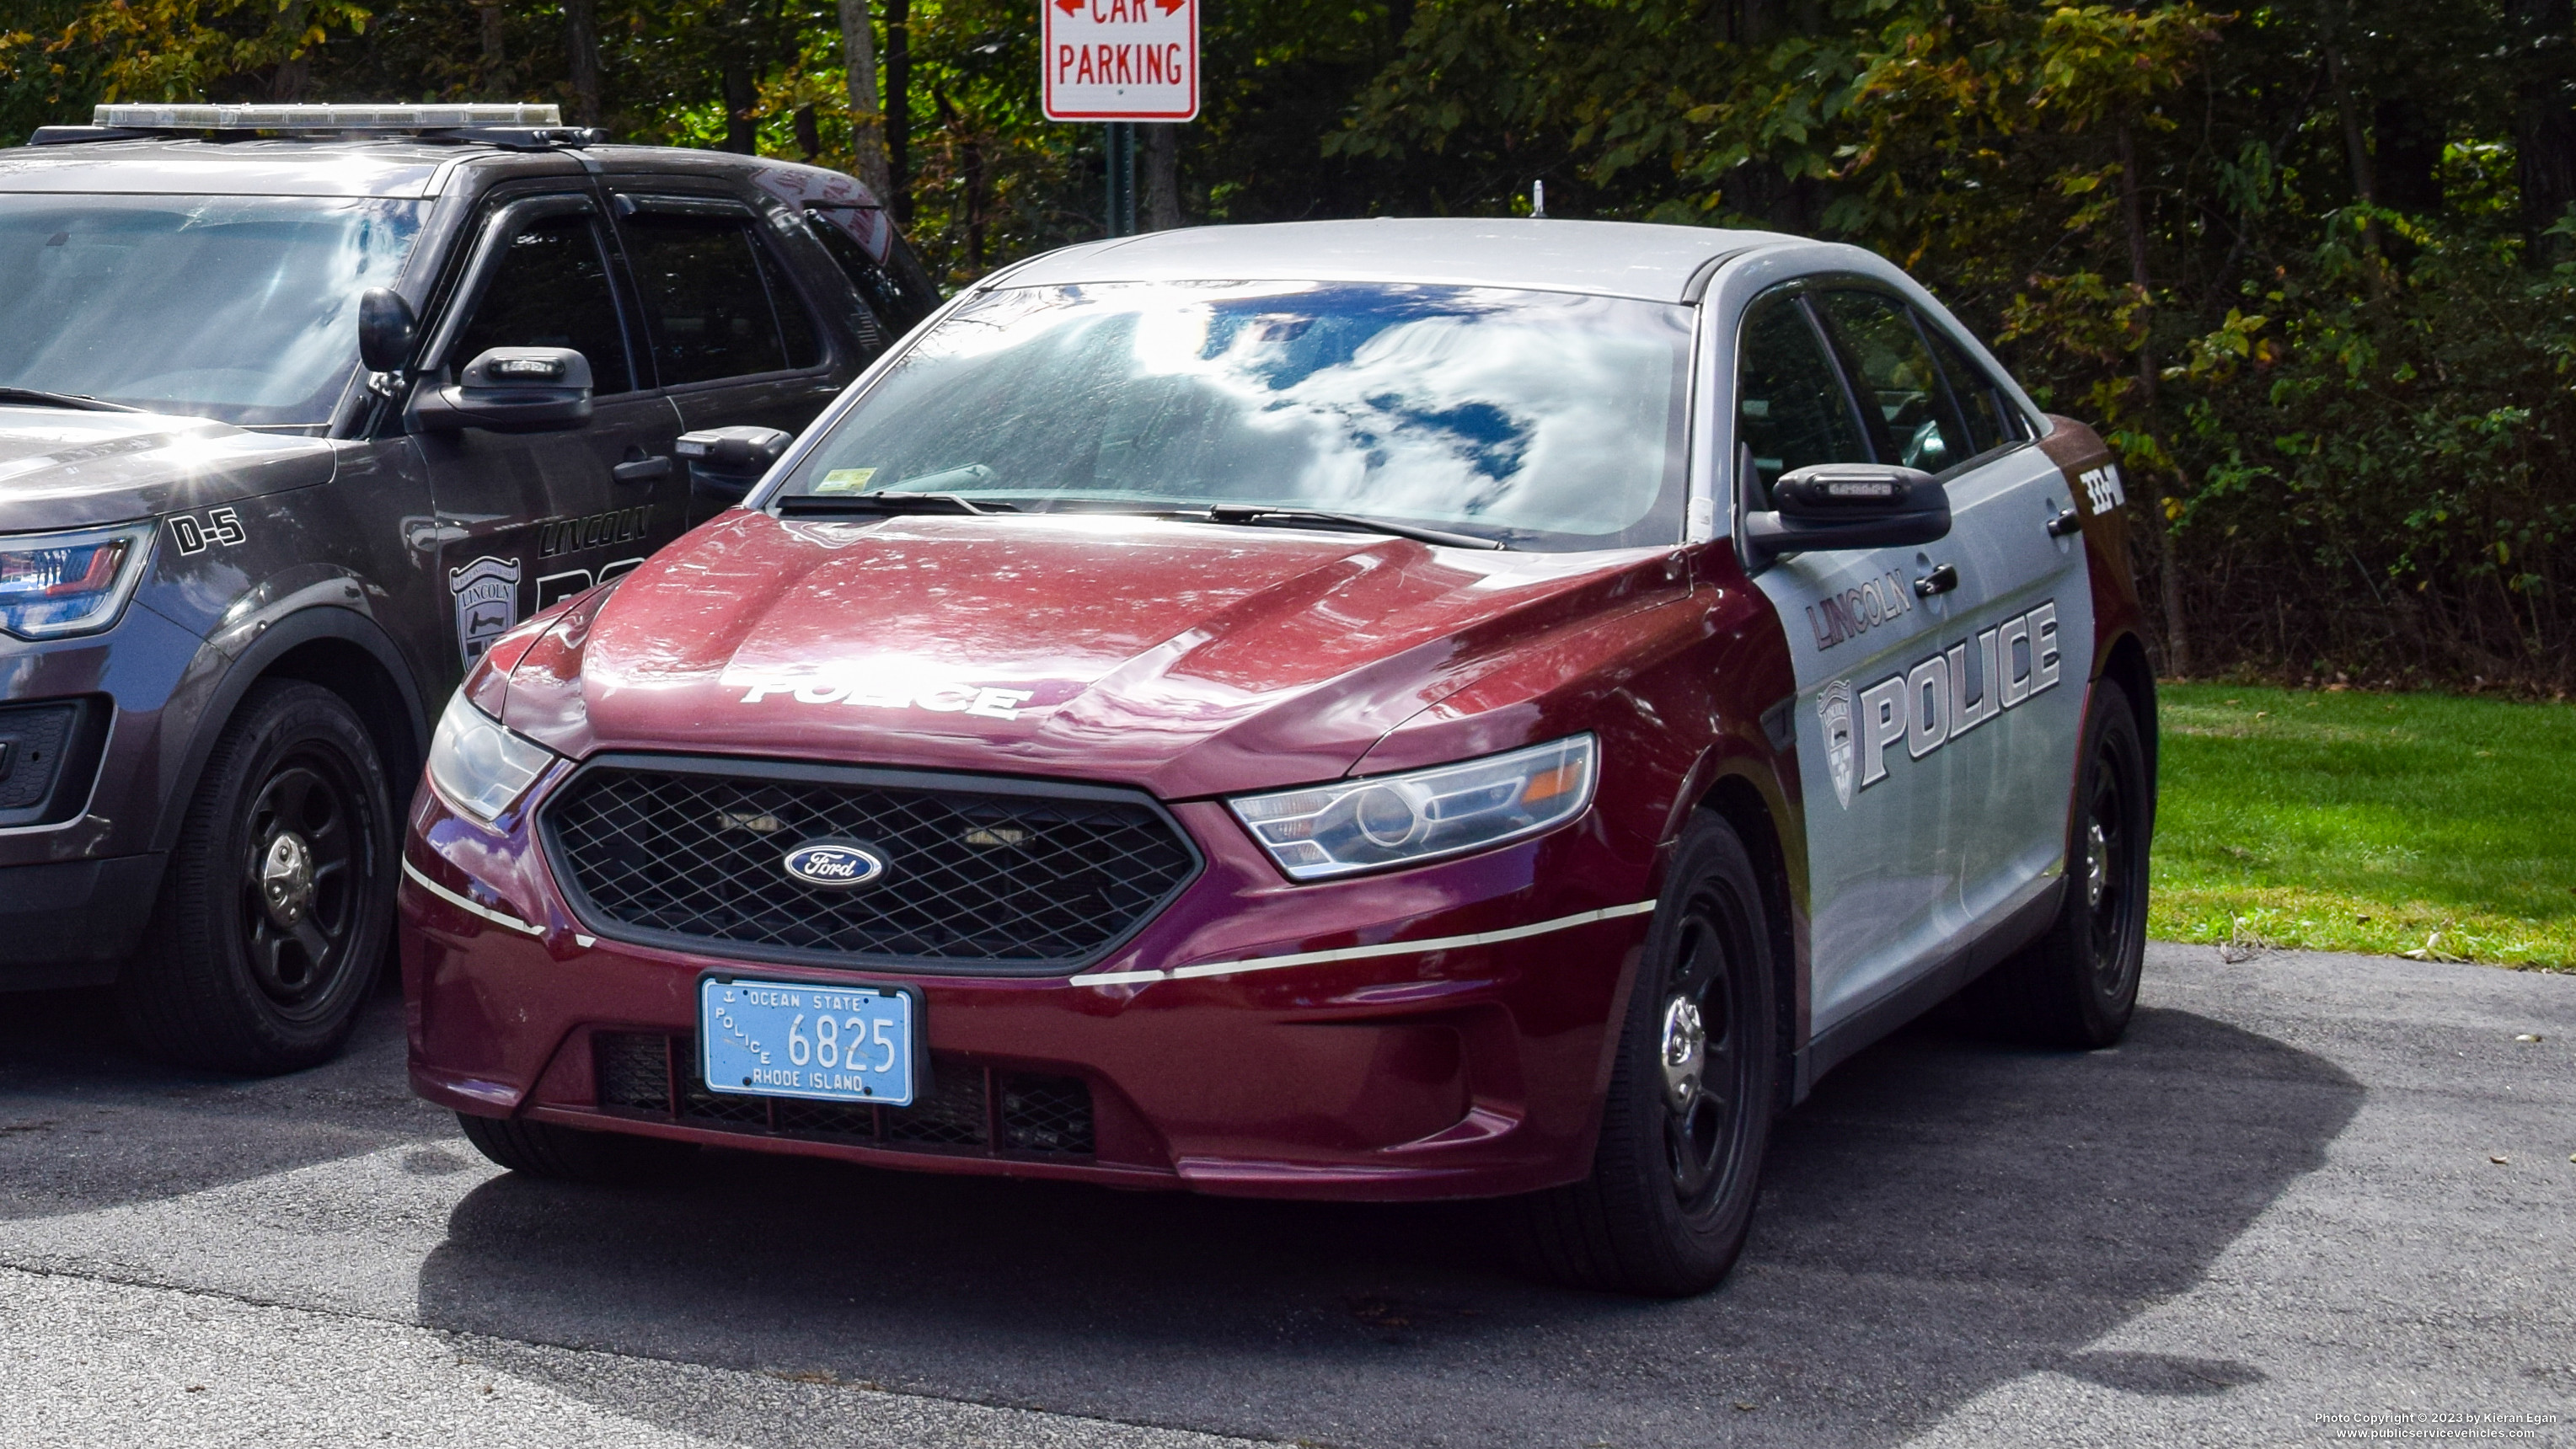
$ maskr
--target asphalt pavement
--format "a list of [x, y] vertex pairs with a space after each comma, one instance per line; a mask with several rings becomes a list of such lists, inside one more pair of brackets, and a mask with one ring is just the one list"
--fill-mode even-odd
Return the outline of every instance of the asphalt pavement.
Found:
[[668, 1186], [607, 1190], [526, 1181], [495, 1171], [403, 1086], [399, 1001], [378, 1000], [345, 1061], [258, 1083], [178, 1073], [133, 1058], [94, 994], [0, 998], [0, 1443], [11, 1445], [882, 1445], [1182, 1449], [1248, 1440], [1358, 1446], [2309, 1444], [2356, 1431], [2382, 1442], [2576, 1443], [2576, 978], [2366, 957], [2278, 953], [2230, 963], [2209, 949], [2156, 946], [2130, 1038], [2102, 1053], [2015, 1050], [1941, 1021], [1915, 1027], [1837, 1070], [1778, 1132], [1750, 1248], [1730, 1282], [1706, 1298], [1670, 1304], [1560, 1291], [1513, 1277], [1470, 1210], [1267, 1204], [923, 1177], [713, 1152]]

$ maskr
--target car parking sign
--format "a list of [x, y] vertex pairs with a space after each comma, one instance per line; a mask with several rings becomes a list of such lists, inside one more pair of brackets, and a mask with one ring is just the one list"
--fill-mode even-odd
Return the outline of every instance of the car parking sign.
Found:
[[1043, 99], [1045, 117], [1054, 121], [1189, 121], [1199, 110], [1199, 0], [1044, 0]]

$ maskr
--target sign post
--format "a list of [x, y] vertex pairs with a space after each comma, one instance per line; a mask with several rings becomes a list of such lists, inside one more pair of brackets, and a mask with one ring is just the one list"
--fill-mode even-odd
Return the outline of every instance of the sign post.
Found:
[[1044, 115], [1055, 122], [1106, 122], [1107, 226], [1112, 237], [1136, 232], [1135, 122], [1188, 122], [1199, 113], [1199, 0], [1043, 0], [1042, 93]]
[[1108, 231], [1112, 237], [1134, 235], [1138, 233], [1135, 160], [1135, 122], [1113, 121], [1106, 125], [1105, 145]]

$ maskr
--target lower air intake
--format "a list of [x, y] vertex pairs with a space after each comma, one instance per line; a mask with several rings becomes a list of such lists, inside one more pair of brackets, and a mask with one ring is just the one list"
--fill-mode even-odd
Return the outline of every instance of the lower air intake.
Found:
[[1094, 1155], [1092, 1095], [1081, 1079], [991, 1069], [934, 1053], [928, 1089], [910, 1107], [899, 1108], [713, 1093], [701, 1081], [690, 1039], [657, 1034], [601, 1032], [592, 1037], [600, 1109], [611, 1114], [749, 1135], [844, 1142], [895, 1149], [1084, 1159]]

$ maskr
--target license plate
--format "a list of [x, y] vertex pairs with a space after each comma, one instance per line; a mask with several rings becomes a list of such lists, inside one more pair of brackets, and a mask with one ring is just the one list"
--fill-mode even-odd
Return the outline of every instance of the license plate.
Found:
[[701, 1057], [705, 1081], [711, 1092], [906, 1107], [914, 1100], [915, 998], [902, 991], [711, 977], [701, 982]]

